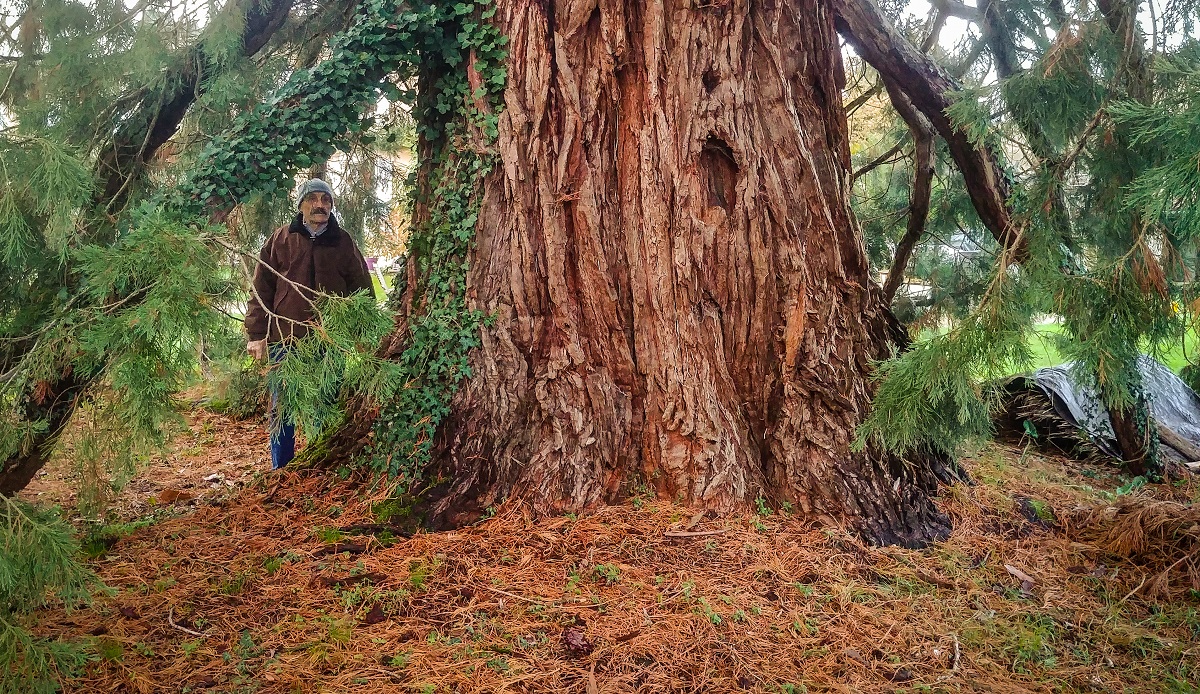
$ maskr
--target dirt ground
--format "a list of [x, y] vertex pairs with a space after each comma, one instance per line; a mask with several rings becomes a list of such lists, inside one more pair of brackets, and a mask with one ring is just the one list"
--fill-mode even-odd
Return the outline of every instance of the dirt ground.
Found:
[[[225, 494], [250, 482], [256, 473], [264, 473], [270, 470], [269, 440], [265, 421], [261, 418], [239, 421], [197, 407], [185, 413], [186, 430], [174, 437], [166, 453], [152, 458], [139, 474], [114, 495], [108, 513], [111, 520], [130, 520], [167, 506], [197, 506], [216, 496]], [[80, 474], [72, 460], [73, 446], [68, 442], [21, 493], [21, 498], [41, 504], [58, 505], [68, 510], [76, 509]]]
[[[453, 532], [404, 534], [404, 502], [390, 499], [390, 490], [324, 473], [267, 473], [266, 436], [261, 425], [195, 411], [168, 456], [154, 462], [119, 498], [127, 518], [173, 503], [181, 510], [119, 539], [93, 566], [114, 593], [81, 610], [40, 612], [36, 630], [42, 635], [87, 641], [98, 655], [80, 678], [63, 684], [66, 692], [739, 692], [1194, 692], [1200, 667], [1200, 584], [1196, 584], [1196, 554], [1176, 556], [1177, 543], [1158, 553], [1113, 553], [1081, 508], [1121, 504], [1192, 514], [1200, 486], [1190, 480], [1118, 495], [1126, 481], [1106, 470], [1003, 446], [989, 447], [964, 461], [976, 483], [947, 489], [941, 503], [956, 525], [951, 539], [921, 551], [866, 546], [840, 529], [809, 526], [784, 511], [717, 518], [650, 498], [577, 516], [532, 519], [518, 503], [500, 507], [492, 519]], [[65, 470], [55, 468], [30, 493], [70, 503]], [[191, 500], [162, 501], [166, 489], [196, 494]]]

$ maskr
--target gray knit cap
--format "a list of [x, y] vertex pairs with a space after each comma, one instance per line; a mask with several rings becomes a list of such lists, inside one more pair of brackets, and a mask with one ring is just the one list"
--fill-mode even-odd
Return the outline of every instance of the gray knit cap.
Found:
[[329, 184], [322, 180], [314, 178], [306, 181], [299, 188], [296, 199], [296, 207], [299, 208], [300, 204], [308, 194], [316, 192], [325, 192], [333, 199], [334, 193]]

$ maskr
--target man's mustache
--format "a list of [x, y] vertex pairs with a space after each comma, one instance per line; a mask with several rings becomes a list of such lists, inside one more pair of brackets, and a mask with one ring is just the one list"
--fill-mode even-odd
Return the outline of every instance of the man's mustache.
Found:
[[324, 208], [320, 207], [315, 207], [311, 209], [310, 214], [328, 214], [328, 210]]

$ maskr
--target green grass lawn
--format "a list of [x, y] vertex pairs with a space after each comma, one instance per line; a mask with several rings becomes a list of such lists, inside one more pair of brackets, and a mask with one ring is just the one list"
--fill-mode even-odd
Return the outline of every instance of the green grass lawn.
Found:
[[[1054, 323], [1046, 323], [1038, 326], [1035, 336], [1031, 340], [1030, 346], [1034, 356], [1034, 368], [1058, 365], [1067, 360], [1060, 355], [1055, 345], [1055, 337], [1062, 332], [1061, 326]], [[1188, 358], [1194, 361], [1200, 361], [1200, 342], [1195, 331], [1188, 331], [1184, 341], [1171, 347], [1163, 352], [1151, 355], [1177, 373], [1189, 363]]]
[[[1062, 333], [1062, 326], [1056, 323], [1040, 323], [1036, 328], [1029, 344], [1033, 359], [1031, 370], [1062, 364], [1067, 360], [1056, 348], [1056, 337]], [[1160, 352], [1152, 355], [1177, 374], [1189, 363], [1189, 357], [1193, 363], [1200, 363], [1200, 339], [1195, 330], [1189, 330], [1184, 341]], [[934, 331], [930, 330], [922, 331], [918, 339], [919, 341], [931, 338], [936, 334], [943, 334], [949, 329], [943, 326]], [[1022, 372], [1015, 368], [1010, 375]]]
[[[376, 273], [372, 272], [371, 276], [374, 293], [377, 301], [382, 302], [386, 300], [388, 291], [381, 284]], [[394, 286], [395, 278], [395, 273], [384, 273], [389, 286]]]
[[377, 301], [382, 301], [386, 300], [386, 290], [384, 289], [375, 273], [371, 273], [371, 277], [374, 293]]

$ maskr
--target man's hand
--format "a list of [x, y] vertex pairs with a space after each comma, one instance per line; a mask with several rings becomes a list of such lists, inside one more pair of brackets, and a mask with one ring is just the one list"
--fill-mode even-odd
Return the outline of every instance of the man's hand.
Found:
[[247, 351], [251, 357], [257, 361], [262, 361], [266, 360], [268, 351], [266, 338], [256, 341], [251, 341], [247, 343]]

